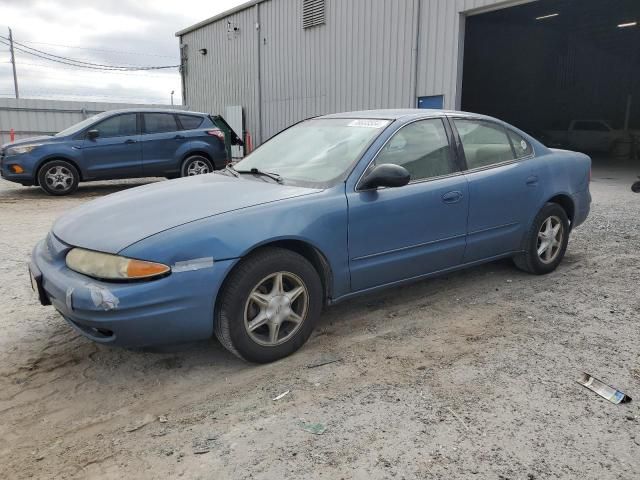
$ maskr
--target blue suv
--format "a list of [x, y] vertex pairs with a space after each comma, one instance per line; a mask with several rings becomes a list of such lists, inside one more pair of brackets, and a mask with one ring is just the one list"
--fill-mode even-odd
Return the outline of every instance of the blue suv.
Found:
[[0, 173], [4, 179], [27, 186], [38, 185], [51, 195], [65, 195], [76, 191], [79, 181], [86, 181], [161, 176], [171, 178], [208, 173], [223, 168], [230, 160], [230, 145], [243, 145], [241, 141], [222, 117], [186, 111], [153, 109], [125, 109], [100, 113], [68, 128], [53, 136], [23, 139], [14, 143], [3, 145], [0, 149]]

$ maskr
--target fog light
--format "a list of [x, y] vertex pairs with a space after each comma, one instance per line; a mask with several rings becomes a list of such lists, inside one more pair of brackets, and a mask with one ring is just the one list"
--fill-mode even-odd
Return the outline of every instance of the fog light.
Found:
[[24, 173], [24, 169], [20, 166], [18, 165], [10, 165], [10, 167], [9, 167], [12, 172], [17, 174]]

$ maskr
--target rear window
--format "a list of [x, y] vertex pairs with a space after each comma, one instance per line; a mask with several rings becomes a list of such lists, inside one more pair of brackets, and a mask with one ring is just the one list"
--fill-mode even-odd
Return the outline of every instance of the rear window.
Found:
[[155, 113], [145, 113], [144, 115], [145, 133], [151, 134], [154, 133], [159, 133], [177, 131], [178, 129], [175, 118], [173, 114]]
[[190, 115], [178, 115], [179, 120], [183, 130], [191, 130], [199, 128], [203, 122], [203, 118], [201, 117]]
[[459, 133], [463, 146], [468, 168], [471, 169], [484, 167], [514, 159], [511, 143], [508, 138], [505, 129], [501, 126], [490, 122], [478, 120], [454, 119], [454, 123]]

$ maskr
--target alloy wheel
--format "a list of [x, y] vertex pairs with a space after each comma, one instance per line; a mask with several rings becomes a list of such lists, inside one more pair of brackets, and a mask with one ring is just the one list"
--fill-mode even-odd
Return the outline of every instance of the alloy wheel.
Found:
[[187, 176], [190, 176], [210, 173], [210, 169], [208, 164], [204, 161], [200, 160], [194, 160], [188, 165], [187, 172]]
[[52, 167], [47, 170], [44, 177], [48, 187], [54, 190], [63, 191], [70, 189], [74, 181], [73, 173], [66, 167], [58, 165]]
[[564, 232], [563, 224], [559, 217], [555, 216], [549, 216], [542, 224], [538, 232], [537, 245], [537, 253], [540, 261], [546, 264], [552, 263], [558, 255], [561, 249], [563, 240]]
[[309, 304], [309, 295], [306, 285], [297, 275], [289, 272], [278, 272], [269, 275], [260, 281], [252, 290], [246, 302], [244, 312], [244, 326], [251, 339], [262, 346], [274, 346], [282, 344], [288, 340], [299, 330], [307, 315]]

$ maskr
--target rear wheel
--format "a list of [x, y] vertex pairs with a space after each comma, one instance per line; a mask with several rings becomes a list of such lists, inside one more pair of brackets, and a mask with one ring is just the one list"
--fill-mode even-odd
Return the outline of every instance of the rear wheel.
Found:
[[215, 334], [224, 347], [241, 358], [255, 363], [266, 363], [288, 356], [300, 348], [309, 337], [320, 314], [322, 306], [322, 285], [318, 274], [310, 262], [298, 254], [281, 248], [268, 248], [251, 255], [242, 261], [231, 273], [220, 295], [215, 317]]
[[69, 162], [62, 160], [54, 160], [43, 165], [38, 172], [38, 180], [40, 187], [48, 193], [57, 196], [66, 195], [72, 193], [77, 189], [79, 181], [79, 174], [76, 168]]
[[194, 155], [187, 158], [183, 163], [181, 171], [181, 177], [191, 176], [210, 173], [214, 171], [213, 165], [209, 159], [201, 155]]
[[554, 271], [562, 260], [567, 248], [569, 232], [569, 222], [566, 212], [560, 205], [553, 203], [547, 203], [536, 216], [527, 235], [526, 244], [524, 253], [514, 257], [514, 262], [518, 268], [533, 274], [545, 274]]

